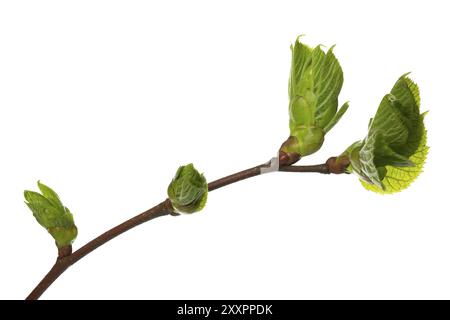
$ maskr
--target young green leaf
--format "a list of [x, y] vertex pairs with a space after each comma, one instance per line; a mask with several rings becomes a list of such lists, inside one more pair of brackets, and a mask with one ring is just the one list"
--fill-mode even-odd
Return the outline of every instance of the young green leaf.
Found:
[[204, 176], [198, 172], [192, 164], [185, 165], [187, 166], [182, 166], [178, 169], [174, 178], [168, 187], [168, 195], [173, 207], [180, 213], [193, 213], [202, 210], [206, 204], [208, 192], [208, 185]]
[[68, 208], [64, 207], [56, 193], [52, 189], [38, 181], [38, 186], [42, 194], [32, 191], [24, 191], [25, 202], [32, 212], [38, 223], [46, 229], [52, 236], [55, 240], [56, 244], [59, 248], [70, 245], [75, 239], [77, 235], [77, 228], [74, 223], [73, 216]]
[[422, 171], [428, 150], [426, 143], [426, 130], [424, 124], [424, 113], [420, 115], [420, 99], [418, 86], [404, 74], [397, 81], [389, 94], [383, 98], [375, 116], [370, 122], [368, 134], [364, 140], [355, 143], [346, 150], [342, 156], [348, 157], [351, 164], [349, 171], [357, 174], [361, 179], [363, 186], [372, 191], [380, 193], [392, 193], [400, 191], [408, 187]]
[[307, 156], [319, 150], [323, 143], [325, 134], [337, 123], [348, 107], [348, 103], [344, 104], [338, 112], [338, 98], [343, 82], [343, 73], [339, 63], [333, 52], [333, 46], [325, 53], [319, 45], [313, 49], [297, 40], [291, 48], [292, 54], [292, 62], [289, 83], [289, 115], [290, 139], [283, 144], [280, 150], [285, 153], [300, 156]]
[[420, 174], [422, 172], [429, 148], [426, 144], [426, 132], [424, 132], [421, 142], [416, 151], [409, 159], [413, 164], [412, 166], [403, 167], [399, 167], [388, 165], [385, 168], [386, 170], [384, 178], [382, 181], [382, 189], [375, 184], [371, 184], [363, 180], [361, 180], [362, 185], [368, 190], [384, 194], [389, 194], [401, 191], [409, 186]]
[[43, 196], [55, 206], [58, 207], [63, 207], [58, 195], [49, 187], [43, 184], [39, 181], [38, 182], [38, 187], [40, 190]]
[[337, 123], [345, 113], [347, 110], [349, 106], [349, 102], [345, 102], [337, 112], [331, 120], [324, 128], [325, 133], [329, 132]]

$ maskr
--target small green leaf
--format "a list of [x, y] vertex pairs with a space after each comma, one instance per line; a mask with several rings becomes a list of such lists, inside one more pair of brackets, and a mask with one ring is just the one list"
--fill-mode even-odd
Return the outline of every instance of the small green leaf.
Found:
[[63, 207], [58, 195], [49, 187], [43, 184], [39, 181], [38, 182], [38, 187], [40, 190], [43, 196], [47, 198], [52, 204], [59, 207]]
[[369, 190], [381, 193], [392, 193], [400, 191], [408, 187], [417, 177], [421, 173], [428, 151], [426, 144], [426, 130], [424, 124], [424, 114], [420, 114], [420, 97], [417, 85], [410, 80], [406, 75], [402, 75], [396, 83], [389, 94], [383, 98], [375, 116], [370, 122], [368, 134], [365, 139], [354, 144], [344, 152], [350, 160], [351, 164], [350, 171], [357, 174], [361, 179], [362, 185]]
[[168, 195], [174, 209], [181, 213], [193, 213], [202, 210], [206, 204], [208, 192], [208, 185], [204, 176], [198, 172], [192, 164], [185, 165], [187, 166], [182, 166], [177, 170], [176, 174], [168, 188]]
[[316, 126], [323, 129], [327, 126], [336, 114], [338, 105], [338, 96], [342, 87], [343, 81], [343, 73], [339, 63], [333, 52], [334, 45], [325, 53], [320, 46], [311, 48], [301, 42], [297, 39], [293, 47], [291, 45], [292, 57], [291, 73], [289, 83], [290, 111], [291, 116], [290, 123], [291, 131], [296, 126], [300, 125], [311, 126]]
[[345, 102], [334, 116], [330, 122], [326, 125], [324, 129], [325, 133], [329, 132], [334, 126], [341, 118], [345, 113], [347, 110], [349, 106], [349, 102]]
[[32, 212], [38, 223], [46, 229], [52, 236], [55, 240], [56, 244], [59, 248], [70, 245], [75, 239], [77, 235], [77, 229], [74, 223], [73, 217], [68, 208], [64, 207], [56, 193], [52, 189], [38, 181], [38, 186], [42, 194], [32, 191], [24, 191], [25, 202]]
[[[324, 139], [325, 133], [329, 131], [338, 121], [348, 108], [348, 103], [344, 104], [338, 113], [338, 96], [342, 87], [343, 81], [343, 74], [340, 65], [333, 52], [333, 46], [326, 52], [319, 46], [312, 48], [302, 43], [297, 39], [294, 45], [291, 46], [292, 56], [291, 72], [289, 82], [289, 111], [290, 119], [289, 123], [290, 131], [290, 136], [296, 138], [291, 140], [289, 147], [291, 153], [295, 153], [301, 156], [305, 156], [313, 153], [320, 149]], [[280, 150], [287, 153], [287, 150]]]

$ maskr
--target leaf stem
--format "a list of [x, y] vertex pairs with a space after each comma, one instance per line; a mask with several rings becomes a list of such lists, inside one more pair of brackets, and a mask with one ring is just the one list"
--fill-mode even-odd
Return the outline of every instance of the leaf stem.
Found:
[[[123, 233], [143, 223], [162, 216], [169, 215], [177, 215], [174, 211], [169, 199], [168, 198], [154, 207], [124, 222], [95, 238], [76, 251], [70, 254], [68, 249], [62, 254], [60, 249], [60, 254], [52, 268], [28, 296], [25, 300], [36, 300], [49, 288], [52, 283], [72, 265], [102, 245]], [[269, 164], [263, 164], [222, 178], [208, 183], [208, 190], [212, 191], [230, 184], [244, 180], [262, 174], [262, 168], [267, 168]], [[285, 166], [278, 168], [278, 171], [291, 172], [303, 172], [330, 173], [327, 163], [323, 164], [306, 166]]]

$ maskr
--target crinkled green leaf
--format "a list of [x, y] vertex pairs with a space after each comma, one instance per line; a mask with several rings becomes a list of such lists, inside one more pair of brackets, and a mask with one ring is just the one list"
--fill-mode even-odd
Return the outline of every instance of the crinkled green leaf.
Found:
[[336, 114], [338, 105], [338, 96], [342, 87], [343, 81], [343, 74], [340, 65], [333, 52], [333, 46], [325, 53], [320, 46], [311, 48], [297, 40], [291, 48], [292, 54], [292, 58], [291, 73], [289, 83], [290, 111], [290, 125], [291, 131], [297, 126], [301, 125], [312, 126], [316, 126], [323, 129], [327, 126]]
[[414, 179], [420, 174], [427, 155], [426, 134], [424, 123], [424, 114], [420, 114], [420, 98], [418, 86], [409, 79], [406, 75], [402, 75], [396, 83], [389, 94], [383, 98], [375, 116], [370, 122], [368, 135], [364, 140], [351, 146], [346, 152], [351, 162], [351, 171], [359, 175], [363, 184], [367, 189], [381, 193], [391, 193], [400, 191], [409, 186]]
[[[419, 111], [420, 101], [418, 87], [404, 74], [396, 83], [389, 94], [384, 97], [370, 126], [368, 136], [381, 135], [386, 143], [394, 152], [407, 157], [411, 156], [417, 149], [424, 131], [423, 120]], [[384, 159], [384, 154], [377, 149], [378, 153], [376, 166], [382, 166], [389, 162], [389, 159]]]
[[185, 166], [181, 166], [177, 171], [175, 176], [169, 186], [167, 192], [173, 207], [178, 211], [182, 213], [193, 213], [202, 210], [206, 204], [208, 191], [208, 186], [205, 177], [196, 170], [192, 163]]
[[325, 134], [335, 125], [348, 108], [347, 102], [338, 112], [338, 96], [342, 87], [343, 81], [343, 74], [340, 65], [333, 52], [333, 47], [326, 52], [319, 46], [312, 48], [302, 43], [297, 39], [294, 45], [291, 46], [292, 56], [291, 72], [289, 82], [289, 111], [290, 119], [289, 123], [290, 131], [290, 136], [296, 138], [289, 140], [293, 143], [284, 146], [286, 150], [280, 151], [293, 153], [303, 156], [309, 155], [319, 150], [323, 142]]
[[363, 180], [361, 180], [362, 185], [368, 190], [383, 194], [389, 194], [397, 192], [407, 188], [421, 173], [426, 160], [429, 148], [426, 144], [426, 130], [423, 135], [421, 143], [416, 151], [409, 159], [414, 165], [413, 166], [405, 167], [386, 166], [386, 174], [382, 181], [382, 188], [374, 184], [371, 184]]
[[25, 202], [32, 212], [38, 223], [46, 229], [53, 237], [58, 247], [61, 247], [69, 245], [74, 241], [77, 235], [77, 229], [74, 223], [73, 216], [68, 208], [64, 207], [56, 193], [50, 188], [38, 181], [38, 186], [42, 193], [42, 194], [32, 191], [24, 191]]

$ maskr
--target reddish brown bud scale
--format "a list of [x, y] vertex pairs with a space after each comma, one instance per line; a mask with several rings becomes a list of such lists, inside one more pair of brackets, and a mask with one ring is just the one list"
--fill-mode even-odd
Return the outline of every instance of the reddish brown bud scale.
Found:
[[345, 173], [347, 168], [350, 164], [349, 158], [345, 157], [338, 157], [340, 158], [334, 157], [330, 157], [326, 162], [326, 164], [328, 168], [330, 173], [336, 174], [340, 174]]
[[298, 153], [282, 151], [284, 149], [289, 149], [288, 145], [289, 146], [297, 143], [297, 139], [294, 137], [290, 136], [281, 146], [279, 152], [279, 165], [282, 166], [288, 166], [293, 164], [299, 161], [301, 157]]

